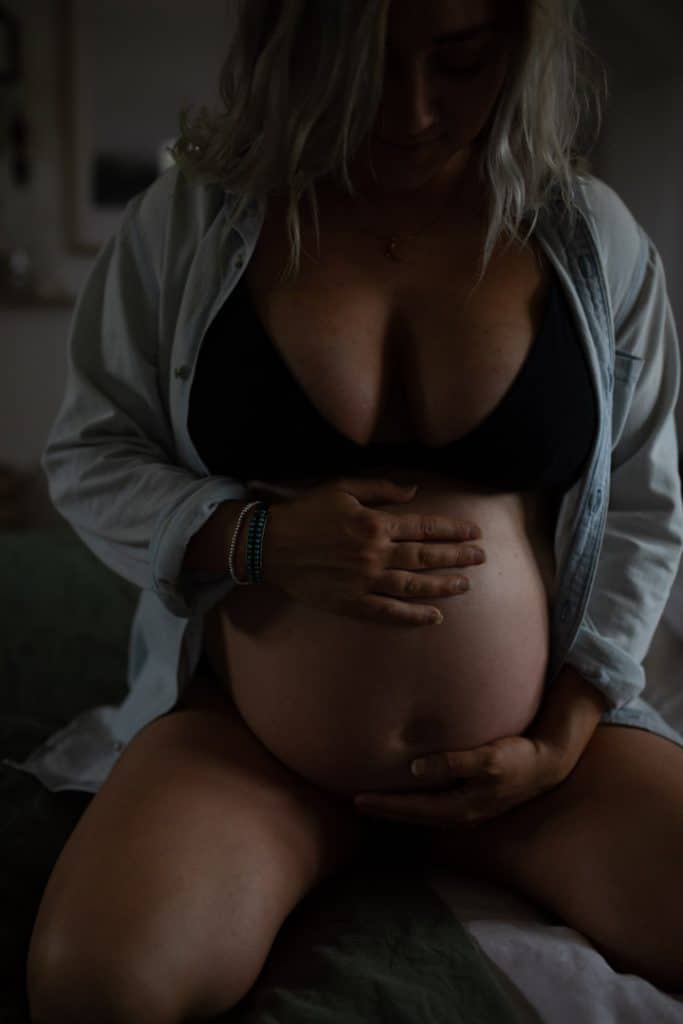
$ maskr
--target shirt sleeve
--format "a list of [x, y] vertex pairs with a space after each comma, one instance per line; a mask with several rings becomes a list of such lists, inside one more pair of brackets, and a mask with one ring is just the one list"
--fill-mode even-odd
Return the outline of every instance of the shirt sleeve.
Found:
[[127, 205], [119, 227], [100, 251], [79, 294], [69, 330], [65, 393], [40, 459], [53, 505], [85, 544], [107, 567], [141, 589], [154, 591], [172, 615], [188, 618], [206, 610], [235, 587], [227, 568], [227, 544], [225, 573], [180, 572], [187, 544], [222, 501], [245, 497], [246, 488], [232, 477], [199, 476], [178, 464], [171, 424], [163, 404], [158, 362], [161, 265], [168, 202], [164, 192], [171, 179], [166, 177], [135, 197]]
[[615, 323], [615, 345], [610, 492], [604, 537], [591, 595], [580, 627], [565, 662], [573, 666], [605, 695], [610, 709], [619, 708], [640, 694], [646, 683], [643, 664], [676, 577], [683, 550], [683, 508], [678, 445], [674, 411], [680, 388], [680, 350], [661, 257], [647, 234], [637, 226], [646, 256], [643, 270], [641, 261], [628, 310]]

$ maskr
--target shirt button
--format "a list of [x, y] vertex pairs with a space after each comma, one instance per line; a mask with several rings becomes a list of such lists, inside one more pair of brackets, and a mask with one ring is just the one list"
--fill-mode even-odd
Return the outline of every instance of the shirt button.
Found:
[[244, 261], [242, 257], [238, 257], [235, 262], [235, 265], [238, 269], [243, 267]]
[[118, 741], [114, 742], [113, 747], [115, 751], [121, 751], [124, 745], [122, 741]]
[[185, 380], [190, 376], [190, 370], [188, 366], [184, 365], [185, 366], [176, 367], [174, 372], [176, 377]]

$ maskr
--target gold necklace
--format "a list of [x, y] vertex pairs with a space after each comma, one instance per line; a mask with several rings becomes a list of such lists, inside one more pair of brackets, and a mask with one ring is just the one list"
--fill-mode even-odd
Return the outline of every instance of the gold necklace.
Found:
[[[397, 236], [393, 235], [388, 238], [385, 236], [378, 236], [374, 235], [372, 236], [385, 243], [384, 256], [388, 259], [398, 262], [403, 262], [403, 257], [398, 250], [399, 240]], [[426, 230], [443, 217], [443, 211], [439, 211], [436, 217], [427, 224], [420, 232], [408, 234], [404, 237], [408, 240], [413, 240], [420, 237]]]
[[[362, 231], [361, 233], [374, 238], [384, 243], [384, 257], [395, 262], [403, 262], [404, 258], [399, 251], [398, 247], [401, 243], [397, 235], [393, 234], [388, 237], [385, 235], [379, 236], [373, 233]], [[409, 233], [404, 235], [404, 241], [414, 240], [418, 238], [434, 224], [445, 216], [446, 209], [444, 207], [437, 212], [436, 216], [432, 219], [418, 233]]]

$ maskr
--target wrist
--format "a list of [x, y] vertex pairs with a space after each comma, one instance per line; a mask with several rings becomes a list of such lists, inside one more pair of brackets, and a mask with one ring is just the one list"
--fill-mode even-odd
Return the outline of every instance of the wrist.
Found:
[[528, 737], [536, 743], [541, 751], [568, 775], [580, 758], [597, 727], [603, 712], [607, 709], [607, 703], [603, 695], [572, 666], [565, 665], [546, 692], [537, 715], [527, 732]]
[[262, 571], [264, 583], [270, 586], [277, 586], [277, 567], [280, 563], [277, 539], [281, 518], [283, 501], [270, 504], [263, 540], [262, 555]]
[[560, 745], [555, 744], [550, 740], [532, 735], [526, 737], [534, 744], [537, 754], [537, 760], [541, 767], [541, 774], [544, 781], [543, 786], [544, 790], [553, 788], [566, 778], [572, 771], [580, 755], [573, 759], [569, 757], [566, 749]]
[[254, 510], [250, 510], [244, 517], [240, 525], [233, 561], [236, 575], [239, 580], [246, 581], [247, 577], [247, 559], [246, 555], [248, 528], [249, 522]]
[[[247, 564], [247, 558], [249, 531], [252, 520], [263, 506], [258, 505], [249, 510], [244, 517], [241, 523], [234, 556], [234, 564], [236, 573], [239, 579], [246, 581], [248, 577]], [[271, 532], [273, 524], [274, 505], [268, 502], [269, 506], [262, 539], [261, 560], [261, 575], [263, 584], [272, 584], [273, 548]]]
[[[234, 571], [238, 579], [246, 583], [248, 578], [247, 569], [247, 552], [249, 529], [251, 521], [258, 510], [256, 505], [245, 513], [242, 517], [237, 534], [233, 556], [233, 565]], [[242, 503], [241, 510], [245, 509], [245, 503]], [[234, 537], [234, 528], [230, 536]]]

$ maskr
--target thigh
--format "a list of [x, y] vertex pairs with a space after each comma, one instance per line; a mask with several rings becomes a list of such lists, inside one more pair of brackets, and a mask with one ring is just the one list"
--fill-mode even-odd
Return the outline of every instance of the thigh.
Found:
[[665, 738], [638, 728], [605, 724], [599, 725], [574, 770], [558, 787], [462, 834], [435, 836], [432, 849], [433, 863], [467, 868], [478, 875], [511, 886], [589, 938], [616, 970], [638, 974], [663, 988], [680, 990], [683, 980], [683, 889], [680, 882], [683, 859], [683, 748]]
[[[149, 723], [132, 740], [84, 812], [56, 862], [39, 907], [29, 948], [28, 981], [32, 1012], [54, 1020], [60, 1000], [89, 999], [88, 1012], [98, 1014], [105, 1004], [148, 1005], [151, 1020], [161, 1004], [171, 1013], [216, 1014], [232, 1005], [254, 983], [281, 924], [301, 897], [326, 876], [359, 855], [372, 830], [350, 803], [322, 791], [280, 763], [253, 735], [233, 704], [220, 698], [208, 682], [196, 684], [174, 711]], [[97, 979], [97, 994], [84, 995], [87, 979]], [[122, 1011], [120, 1019], [139, 1019]]]

